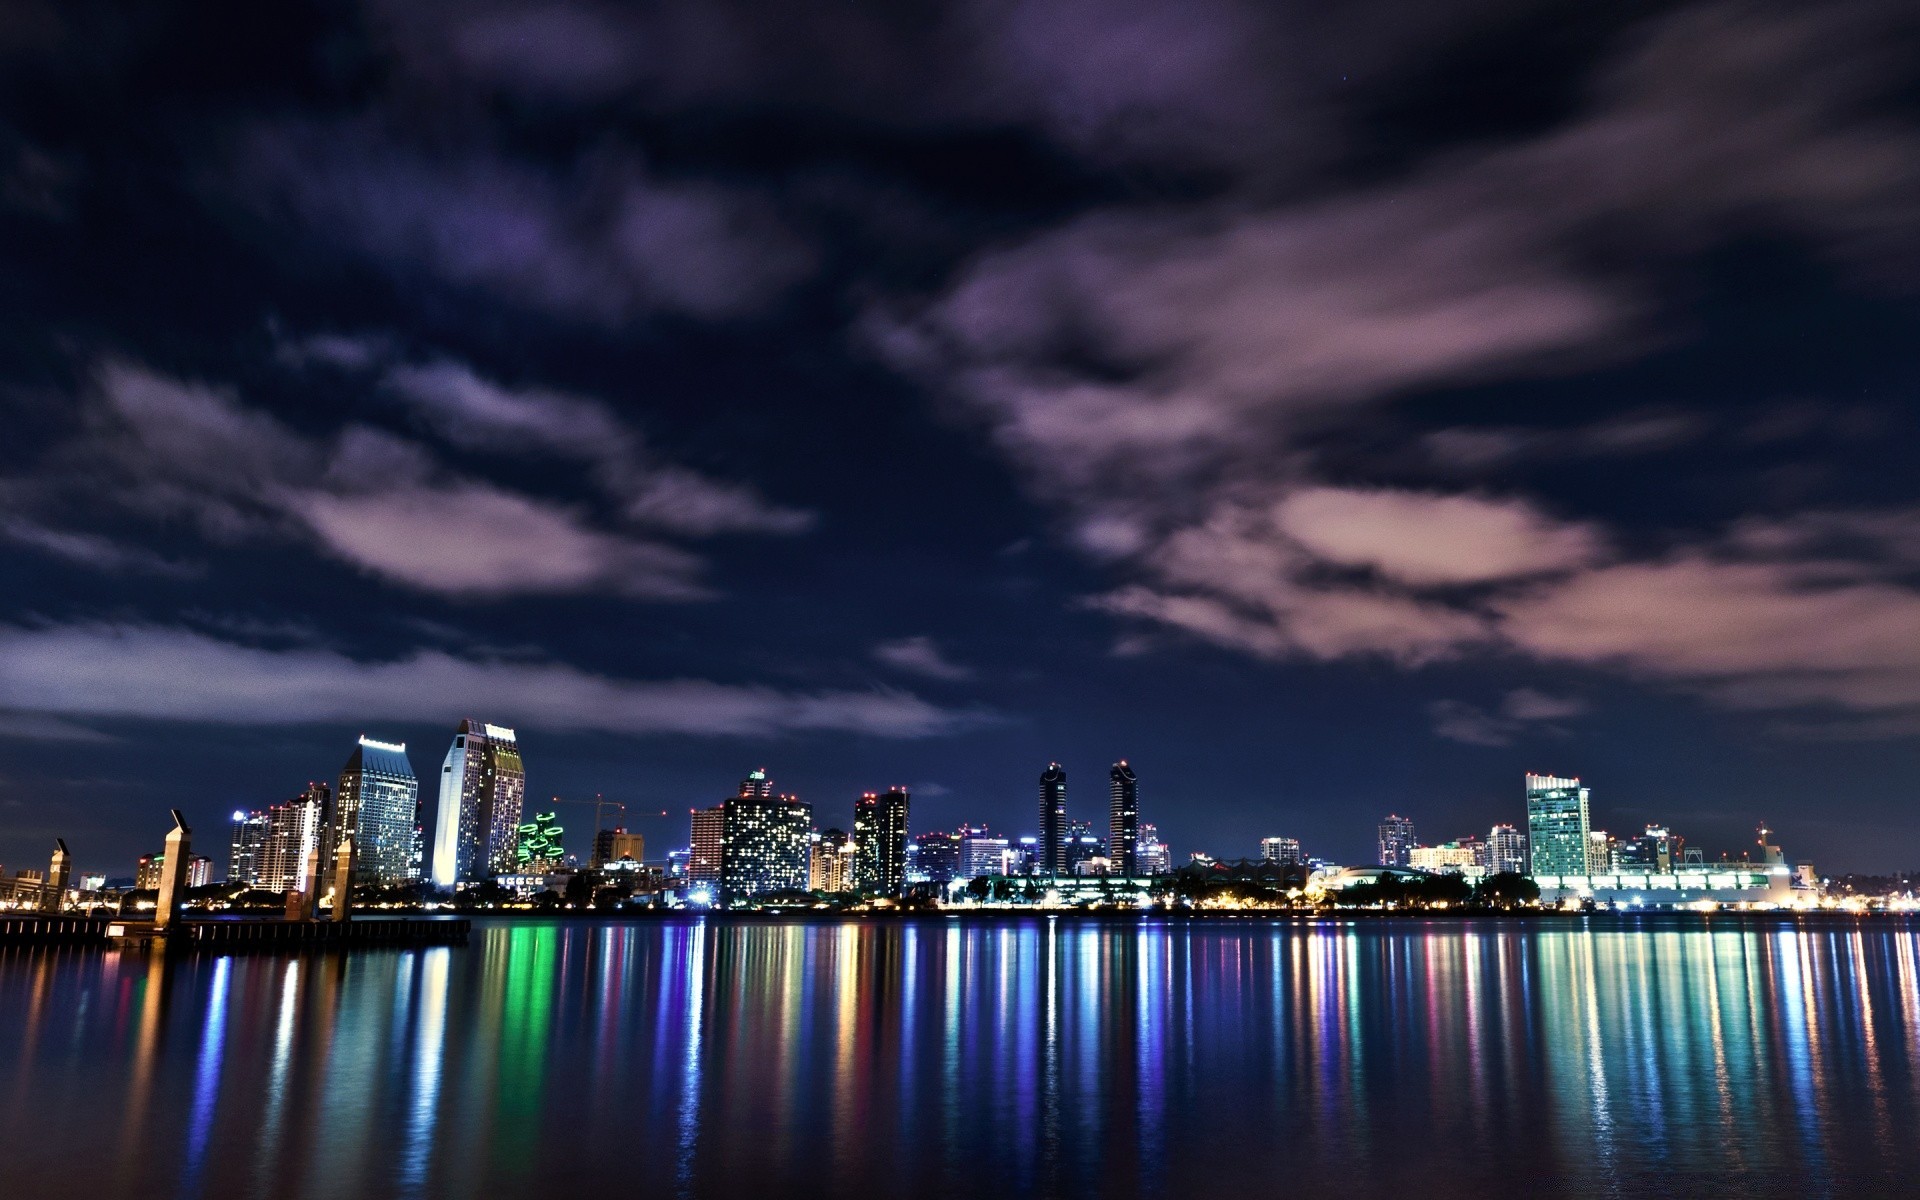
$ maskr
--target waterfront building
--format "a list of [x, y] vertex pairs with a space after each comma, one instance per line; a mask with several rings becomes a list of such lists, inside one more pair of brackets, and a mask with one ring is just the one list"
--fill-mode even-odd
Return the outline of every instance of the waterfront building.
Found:
[[[136, 861], [136, 869], [134, 878], [135, 888], [141, 890], [158, 890], [164, 865], [165, 854], [142, 854]], [[25, 878], [29, 876], [29, 872], [23, 870], [18, 877]], [[37, 872], [32, 874], [37, 880]]]
[[1564, 778], [1526, 773], [1525, 792], [1528, 819], [1529, 871], [1532, 875], [1585, 876], [1593, 873], [1589, 858], [1590, 836], [1589, 789], [1581, 785], [1579, 778]]
[[721, 877], [722, 852], [724, 836], [724, 803], [709, 808], [695, 811], [692, 815], [690, 848], [686, 876], [690, 888], [707, 888], [710, 895], [717, 895]]
[[1486, 843], [1486, 858], [1485, 865], [1489, 873], [1527, 873], [1527, 837], [1511, 824], [1495, 824], [1490, 830]]
[[962, 877], [961, 866], [962, 834], [948, 832], [932, 832], [915, 836], [913, 846], [918, 849], [918, 871], [922, 881], [942, 886]]
[[1378, 865], [1385, 867], [1409, 868], [1411, 864], [1411, 853], [1417, 842], [1414, 824], [1412, 819], [1390, 814], [1378, 826]]
[[971, 878], [1005, 873], [1007, 855], [1012, 846], [1006, 837], [993, 836], [985, 826], [967, 826], [960, 831], [960, 878]]
[[[730, 798], [722, 804], [719, 900], [729, 907], [765, 893], [808, 890], [812, 819], [811, 807], [792, 796], [740, 796]], [[900, 867], [904, 870], [904, 853], [900, 854]]]
[[1616, 845], [1612, 864], [1617, 870], [1670, 872], [1685, 860], [1684, 839], [1675, 835], [1666, 826], [1648, 825], [1642, 835], [1620, 839]]
[[269, 806], [266, 836], [262, 850], [258, 886], [269, 891], [308, 891], [311, 882], [307, 876], [309, 853], [318, 848], [330, 815], [332, 796], [328, 784], [313, 782], [298, 796], [286, 802]]
[[1159, 839], [1156, 826], [1152, 823], [1142, 823], [1140, 836], [1138, 873], [1143, 876], [1164, 875], [1171, 872], [1171, 861], [1169, 848]]
[[357, 885], [398, 886], [419, 882], [421, 869], [421, 818], [418, 783], [405, 752], [405, 745], [374, 740], [362, 735], [341, 771], [331, 835], [322, 850], [331, 853], [343, 836], [352, 835], [355, 848], [353, 882]]
[[1467, 874], [1469, 868], [1480, 868], [1479, 854], [1474, 846], [1466, 845], [1456, 841], [1444, 843], [1438, 846], [1418, 846], [1410, 849], [1408, 866], [1412, 869], [1434, 873]]
[[440, 783], [431, 881], [442, 888], [515, 871], [516, 847], [525, 793], [524, 765], [514, 729], [465, 718], [460, 724], [444, 762]]
[[831, 828], [811, 839], [808, 890], [830, 893], [854, 891], [856, 848], [851, 837], [841, 829]]
[[1260, 841], [1261, 858], [1265, 861], [1283, 865], [1298, 865], [1306, 862], [1299, 839], [1275, 836], [1264, 838]]
[[637, 864], [644, 861], [644, 837], [639, 833], [629, 833], [623, 826], [596, 831], [590, 865], [597, 870], [614, 863], [629, 861]]
[[1031, 869], [1035, 874], [1067, 874], [1066, 822], [1067, 776], [1060, 763], [1049, 763], [1039, 778], [1039, 805], [1040, 823], [1034, 864]]
[[1132, 876], [1139, 873], [1139, 806], [1136, 774], [1125, 759], [1110, 768], [1110, 810], [1107, 855], [1111, 862], [1111, 873]]
[[228, 882], [254, 887], [261, 886], [265, 847], [269, 828], [269, 815], [264, 811], [236, 810], [232, 815]]
[[895, 787], [881, 794], [866, 793], [856, 802], [854, 839], [857, 849], [857, 869], [856, 890], [864, 894], [885, 897], [898, 897], [904, 893], [907, 869], [909, 794], [905, 787]]
[[187, 886], [193, 888], [210, 886], [213, 881], [213, 863], [210, 857], [202, 855], [191, 855], [188, 861]]

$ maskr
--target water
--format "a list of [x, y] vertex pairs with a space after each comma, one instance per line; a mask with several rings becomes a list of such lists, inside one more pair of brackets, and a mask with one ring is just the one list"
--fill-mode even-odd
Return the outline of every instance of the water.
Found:
[[480, 924], [469, 947], [331, 955], [161, 958], [95, 950], [0, 950], [0, 1194], [159, 1198], [654, 1195], [731, 1196], [1226, 1195], [1328, 1190], [1336, 1196], [1920, 1194], [1920, 926], [1893, 920], [1395, 921], [1090, 922], [1023, 918], [820, 924], [729, 922]]

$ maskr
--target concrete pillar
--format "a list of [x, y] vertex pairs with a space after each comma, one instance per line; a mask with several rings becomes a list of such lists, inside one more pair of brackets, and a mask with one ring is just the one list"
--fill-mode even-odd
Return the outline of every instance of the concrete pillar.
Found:
[[313, 921], [317, 918], [318, 897], [321, 889], [320, 866], [320, 847], [316, 844], [307, 851], [302, 878], [305, 883], [304, 889], [289, 894], [287, 920]]
[[52, 857], [46, 883], [41, 895], [41, 907], [43, 911], [57, 914], [63, 910], [65, 893], [68, 887], [71, 873], [71, 859], [64, 839], [56, 839], [56, 847]]
[[352, 878], [355, 855], [355, 841], [350, 833], [341, 838], [334, 857], [333, 892], [331, 919], [337, 922], [347, 921], [350, 915]]
[[191, 850], [191, 833], [180, 810], [170, 810], [175, 827], [166, 836], [163, 853], [164, 857], [154, 921], [155, 931], [166, 931], [178, 920], [185, 899]]

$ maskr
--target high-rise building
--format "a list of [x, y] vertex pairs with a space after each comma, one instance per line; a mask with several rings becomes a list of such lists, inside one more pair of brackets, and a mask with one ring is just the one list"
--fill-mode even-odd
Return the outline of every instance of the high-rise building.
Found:
[[1526, 773], [1525, 784], [1531, 875], [1584, 876], [1592, 873], [1588, 859], [1591, 833], [1589, 809], [1590, 789], [1582, 786], [1578, 778], [1564, 778]]
[[142, 855], [136, 860], [135, 887], [141, 890], [155, 890], [159, 888], [165, 859], [164, 853]]
[[897, 897], [903, 894], [906, 880], [908, 838], [909, 794], [905, 787], [895, 787], [881, 794], [866, 793], [856, 802], [854, 838], [858, 864], [857, 891], [883, 897]]
[[831, 828], [811, 840], [808, 886], [809, 890], [830, 893], [853, 891], [854, 887], [856, 848], [848, 834], [836, 828]]
[[962, 834], [947, 832], [931, 832], [916, 836], [912, 841], [918, 849], [918, 869], [925, 882], [944, 885], [962, 877], [961, 864]]
[[269, 830], [269, 814], [264, 811], [236, 810], [232, 816], [232, 829], [230, 843], [229, 882], [254, 887], [261, 886], [265, 846]]
[[1411, 863], [1411, 852], [1417, 842], [1413, 820], [1396, 815], [1388, 815], [1378, 826], [1378, 864], [1386, 867], [1409, 868]]
[[418, 784], [402, 743], [380, 742], [362, 735], [341, 772], [331, 835], [321, 849], [329, 853], [345, 834], [353, 835], [355, 847], [354, 883], [394, 887], [419, 882], [421, 867], [421, 818]]
[[1415, 846], [1409, 853], [1409, 865], [1412, 869], [1435, 873], [1464, 874], [1467, 868], [1477, 866], [1479, 855], [1474, 845], [1464, 845], [1460, 842], [1448, 842], [1438, 846]]
[[187, 886], [193, 888], [209, 886], [212, 882], [212, 861], [210, 857], [201, 855], [191, 855], [188, 861]]
[[1648, 825], [1641, 836], [1621, 839], [1616, 846], [1614, 867], [1642, 872], [1671, 873], [1685, 859], [1684, 838], [1675, 835], [1665, 826]]
[[1263, 838], [1260, 843], [1261, 858], [1265, 861], [1281, 865], [1304, 865], [1305, 859], [1300, 842], [1296, 838], [1276, 837]]
[[1526, 836], [1510, 824], [1495, 824], [1491, 829], [1485, 844], [1486, 850], [1486, 868], [1489, 873], [1525, 873], [1527, 869], [1527, 845]]
[[329, 819], [332, 799], [330, 788], [324, 783], [310, 783], [300, 795], [286, 802], [269, 806], [267, 813], [267, 829], [261, 853], [258, 886], [269, 891], [307, 891], [314, 881], [307, 878], [308, 853], [319, 847]]
[[960, 832], [960, 877], [965, 878], [1002, 874], [1006, 868], [1006, 857], [1010, 849], [1009, 839], [992, 835], [985, 826], [966, 826]]
[[1139, 846], [1140, 875], [1163, 875], [1171, 872], [1171, 860], [1169, 848], [1159, 839], [1156, 826], [1152, 823], [1142, 823]]
[[774, 796], [773, 783], [770, 779], [765, 768], [758, 768], [753, 771], [741, 782], [737, 795], [741, 797], [760, 798], [768, 798]]
[[688, 885], [693, 888], [707, 887], [712, 897], [717, 898], [721, 875], [722, 851], [724, 836], [724, 803], [692, 813], [690, 849], [687, 871]]
[[1085, 864], [1094, 859], [1107, 860], [1105, 840], [1095, 834], [1093, 823], [1081, 820], [1068, 820], [1064, 842], [1067, 873], [1075, 875], [1084, 875], [1091, 872]]
[[1125, 759], [1110, 768], [1110, 810], [1107, 851], [1112, 873], [1124, 876], [1140, 875], [1139, 852], [1139, 810], [1136, 774]]
[[1039, 799], [1040, 823], [1033, 872], [1037, 874], [1069, 874], [1066, 823], [1067, 776], [1061, 765], [1056, 762], [1048, 765], [1039, 778]]
[[448, 887], [514, 871], [518, 833], [525, 793], [524, 768], [514, 729], [465, 718], [461, 723], [443, 764], [440, 780], [431, 879], [436, 886]]
[[754, 896], [772, 892], [808, 890], [812, 819], [811, 807], [790, 796], [756, 796], [731, 797], [723, 803], [719, 899], [724, 906], [736, 905]]
[[639, 833], [630, 833], [622, 826], [596, 831], [590, 865], [596, 870], [624, 860], [638, 864], [644, 861], [644, 837]]

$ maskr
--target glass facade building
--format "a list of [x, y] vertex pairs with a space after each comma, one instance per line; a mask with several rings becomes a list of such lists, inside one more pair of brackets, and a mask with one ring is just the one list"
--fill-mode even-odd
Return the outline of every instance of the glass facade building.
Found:
[[1405, 869], [1410, 868], [1412, 850], [1418, 844], [1412, 819], [1390, 814], [1378, 826], [1378, 865]]
[[524, 768], [514, 729], [469, 719], [462, 721], [442, 766], [431, 878], [436, 886], [447, 887], [513, 872], [525, 790]]
[[934, 832], [918, 835], [913, 841], [919, 852], [918, 870], [925, 882], [943, 885], [962, 877], [961, 866], [962, 837], [959, 833]]
[[260, 810], [248, 811], [238, 810], [233, 813], [230, 843], [229, 882], [254, 887], [261, 887], [264, 856], [270, 821], [268, 813]]
[[[300, 795], [284, 803], [272, 805], [267, 809], [267, 828], [260, 858], [258, 886], [269, 891], [307, 891], [312, 882], [307, 876], [308, 853], [318, 848], [330, 818], [331, 791], [325, 783], [311, 783]], [[329, 865], [322, 862], [321, 871]]]
[[1486, 867], [1489, 873], [1527, 873], [1527, 836], [1510, 824], [1496, 824], [1491, 828], [1486, 844]]
[[1125, 759], [1113, 765], [1110, 771], [1110, 814], [1107, 853], [1113, 874], [1132, 876], [1140, 873], [1139, 854], [1140, 820], [1136, 774]]
[[1589, 805], [1590, 789], [1582, 786], [1578, 778], [1562, 778], [1528, 773], [1525, 777], [1530, 873], [1534, 875], [1567, 876], [1585, 876], [1593, 873], [1589, 862], [1591, 835]]
[[1063, 875], [1070, 873], [1068, 857], [1066, 801], [1067, 795], [1067, 776], [1061, 765], [1056, 762], [1048, 765], [1039, 778], [1039, 833], [1032, 873]]
[[791, 797], [739, 796], [724, 801], [720, 865], [720, 902], [730, 907], [756, 896], [772, 892], [808, 890], [812, 824], [811, 806]]
[[333, 843], [351, 833], [355, 847], [354, 884], [396, 887], [419, 882], [422, 873], [421, 818], [418, 782], [405, 752], [404, 743], [388, 743], [361, 736], [342, 770], [337, 791]]

